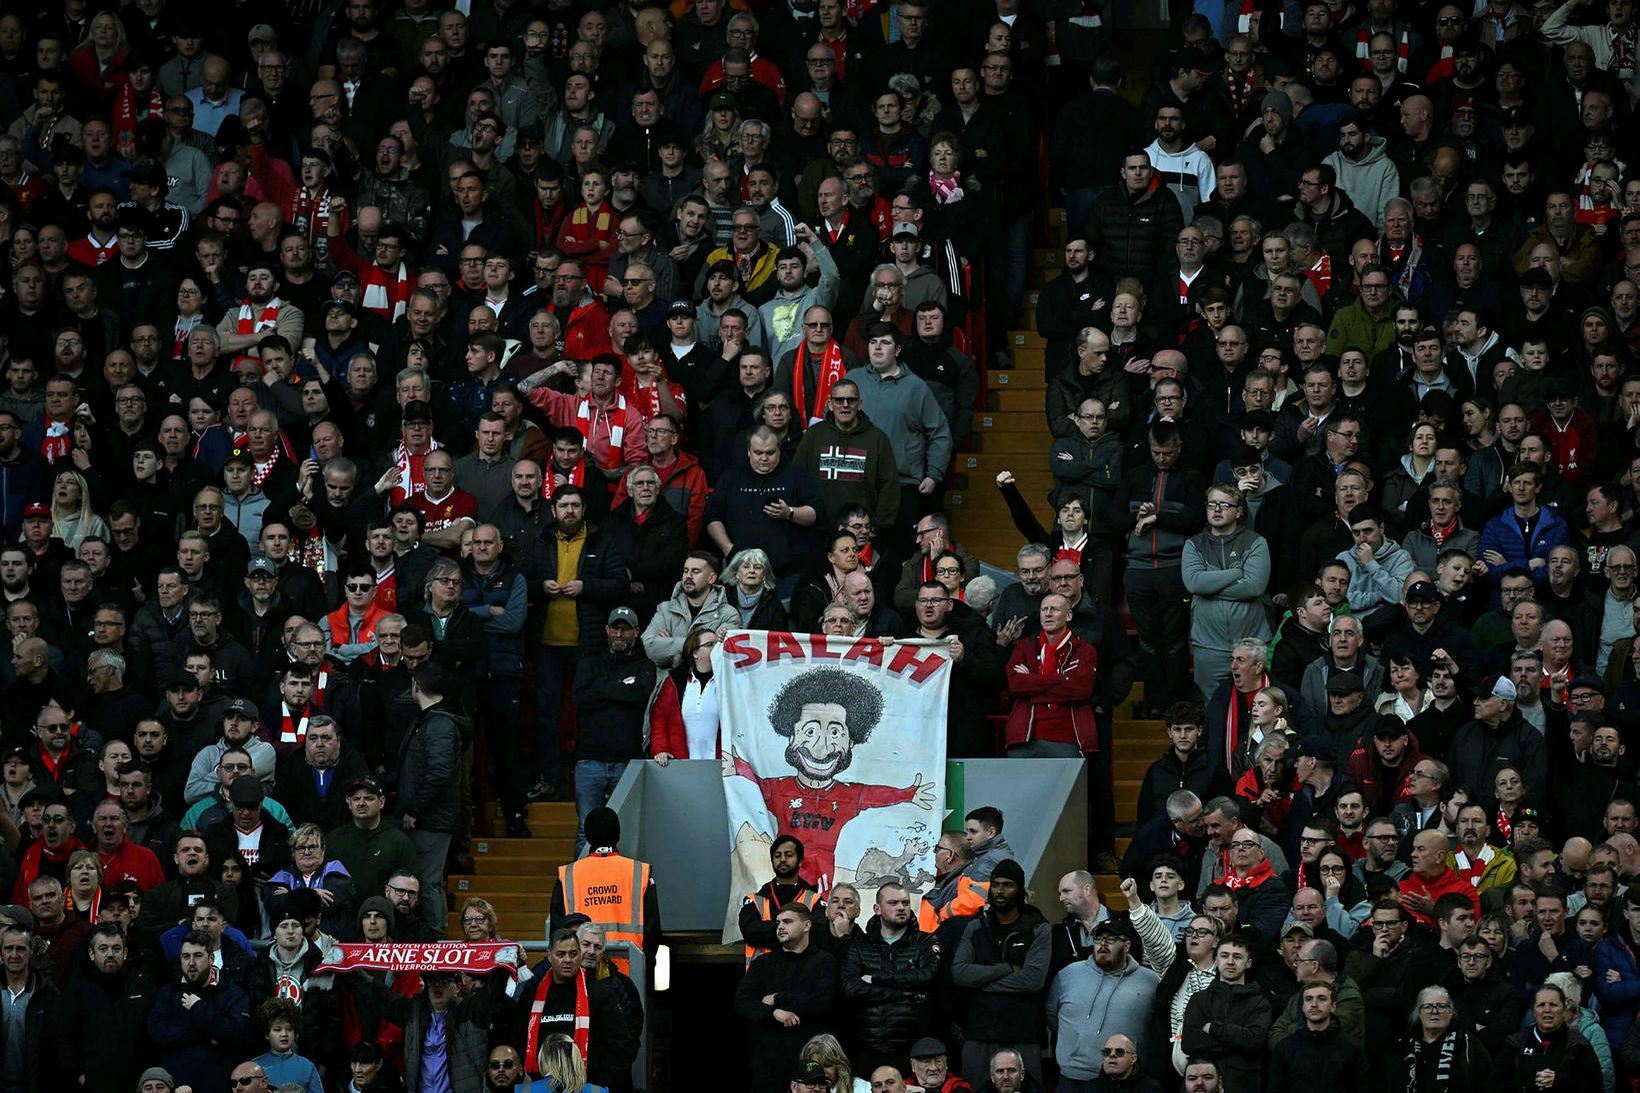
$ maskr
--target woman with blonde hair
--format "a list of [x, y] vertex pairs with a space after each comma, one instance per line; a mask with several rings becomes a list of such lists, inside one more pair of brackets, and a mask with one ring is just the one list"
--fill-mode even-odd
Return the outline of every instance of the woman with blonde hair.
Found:
[[94, 537], [109, 541], [113, 538], [105, 521], [93, 511], [87, 479], [75, 469], [65, 467], [57, 472], [54, 481], [51, 506], [52, 537], [60, 539], [70, 551], [76, 552], [85, 538]]
[[580, 1051], [571, 1036], [561, 1033], [555, 1033], [546, 1037], [539, 1047], [535, 1061], [537, 1070], [543, 1077], [529, 1084], [529, 1093], [608, 1093], [607, 1088], [589, 1083], [586, 1077], [585, 1064]]
[[800, 1052], [799, 1062], [815, 1062], [824, 1070], [827, 1082], [827, 1093], [870, 1093], [870, 1085], [866, 1080], [853, 1075], [849, 1060], [838, 1039], [831, 1034], [819, 1034], [807, 1041]]
[[1241, 737], [1232, 760], [1232, 778], [1238, 779], [1256, 765], [1259, 749], [1264, 741], [1275, 734], [1294, 736], [1288, 717], [1289, 699], [1281, 687], [1272, 685], [1261, 688], [1255, 692], [1249, 704], [1250, 730]]

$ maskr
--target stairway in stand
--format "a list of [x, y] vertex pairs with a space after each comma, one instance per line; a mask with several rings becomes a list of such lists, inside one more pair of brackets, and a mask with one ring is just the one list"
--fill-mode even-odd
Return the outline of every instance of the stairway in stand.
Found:
[[[528, 839], [472, 838], [473, 874], [452, 874], [446, 883], [449, 905], [445, 938], [461, 938], [460, 911], [465, 900], [476, 895], [489, 901], [498, 912], [500, 936], [513, 941], [545, 940], [558, 867], [572, 861], [577, 819], [573, 802], [545, 802], [528, 805], [527, 823], [534, 836]], [[504, 831], [505, 825], [494, 802], [487, 806], [491, 830]]]
[[[957, 454], [948, 504], [957, 541], [988, 563], [1012, 572], [1022, 539], [995, 484], [997, 473], [1011, 470], [1023, 498], [1032, 505], [1044, 526], [1052, 526], [1053, 514], [1046, 499], [1053, 485], [1047, 457], [1052, 441], [1045, 415], [1044, 342], [1034, 328], [1039, 291], [1062, 270], [1066, 225], [1064, 209], [1050, 207], [1035, 225], [1025, 300], [1018, 327], [1006, 334], [1014, 368], [989, 371], [987, 399], [977, 412], [969, 450]], [[1134, 719], [1131, 704], [1142, 692], [1142, 685], [1136, 685], [1132, 698], [1116, 712], [1113, 765], [1118, 859], [1128, 847], [1144, 772], [1169, 744], [1162, 721]], [[1116, 874], [1099, 874], [1098, 881], [1103, 900], [1124, 908]]]

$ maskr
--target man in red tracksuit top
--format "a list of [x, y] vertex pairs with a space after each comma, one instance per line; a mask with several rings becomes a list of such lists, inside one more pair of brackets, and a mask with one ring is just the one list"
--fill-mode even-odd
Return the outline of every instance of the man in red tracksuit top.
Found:
[[1070, 632], [1071, 605], [1066, 597], [1049, 593], [1039, 606], [1041, 630], [1036, 636], [1016, 641], [1006, 669], [1006, 685], [1013, 702], [1005, 727], [1005, 744], [1009, 757], [1078, 758], [1098, 750], [1098, 737], [1092, 705], [1092, 695], [1096, 679], [1096, 649]]

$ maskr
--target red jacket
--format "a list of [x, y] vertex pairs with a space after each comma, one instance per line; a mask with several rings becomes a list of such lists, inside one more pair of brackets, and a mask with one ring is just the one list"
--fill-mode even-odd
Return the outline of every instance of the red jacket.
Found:
[[[1477, 919], [1481, 915], [1480, 902], [1475, 887], [1449, 866], [1444, 866], [1442, 874], [1430, 881], [1414, 871], [1400, 882], [1399, 889], [1402, 894], [1425, 894], [1433, 903], [1442, 896], [1454, 892], [1466, 896], [1471, 903]], [[1426, 926], [1435, 927], [1432, 916], [1407, 908], [1408, 913]]]
[[[674, 679], [670, 674], [664, 677], [650, 711], [650, 734], [649, 753], [650, 757], [665, 753], [676, 759], [705, 758], [705, 756], [692, 756], [689, 751], [686, 728], [683, 721], [679, 693]], [[721, 745], [713, 758], [721, 758]]]
[[1098, 735], [1092, 707], [1092, 694], [1096, 679], [1096, 649], [1073, 635], [1057, 651], [1053, 668], [1047, 672], [1041, 671], [1038, 637], [1025, 638], [1015, 643], [1006, 668], [1006, 685], [1013, 702], [1005, 728], [1005, 746], [1013, 746], [1035, 740], [1075, 743], [1084, 754], [1098, 751]]
[[1400, 765], [1394, 772], [1388, 772], [1378, 760], [1376, 752], [1369, 741], [1366, 746], [1357, 748], [1349, 755], [1346, 772], [1348, 779], [1361, 789], [1367, 801], [1369, 816], [1388, 816], [1396, 804], [1410, 800], [1409, 776], [1412, 770], [1424, 756], [1415, 735], [1408, 733], [1409, 740]]

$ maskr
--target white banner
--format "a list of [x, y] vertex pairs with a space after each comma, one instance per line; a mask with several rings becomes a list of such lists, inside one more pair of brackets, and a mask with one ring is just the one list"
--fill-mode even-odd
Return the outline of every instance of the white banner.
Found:
[[727, 895], [724, 942], [739, 941], [737, 918], [743, 899], [773, 877], [768, 851], [775, 836], [791, 834], [805, 845], [801, 876], [825, 893], [835, 883], [850, 882], [860, 890], [864, 920], [880, 885], [894, 880], [921, 894], [934, 880], [933, 850], [944, 814], [947, 703], [951, 663], [943, 644], [759, 631], [734, 631], [712, 650], [722, 724], [724, 782], [731, 841], [731, 890]]

